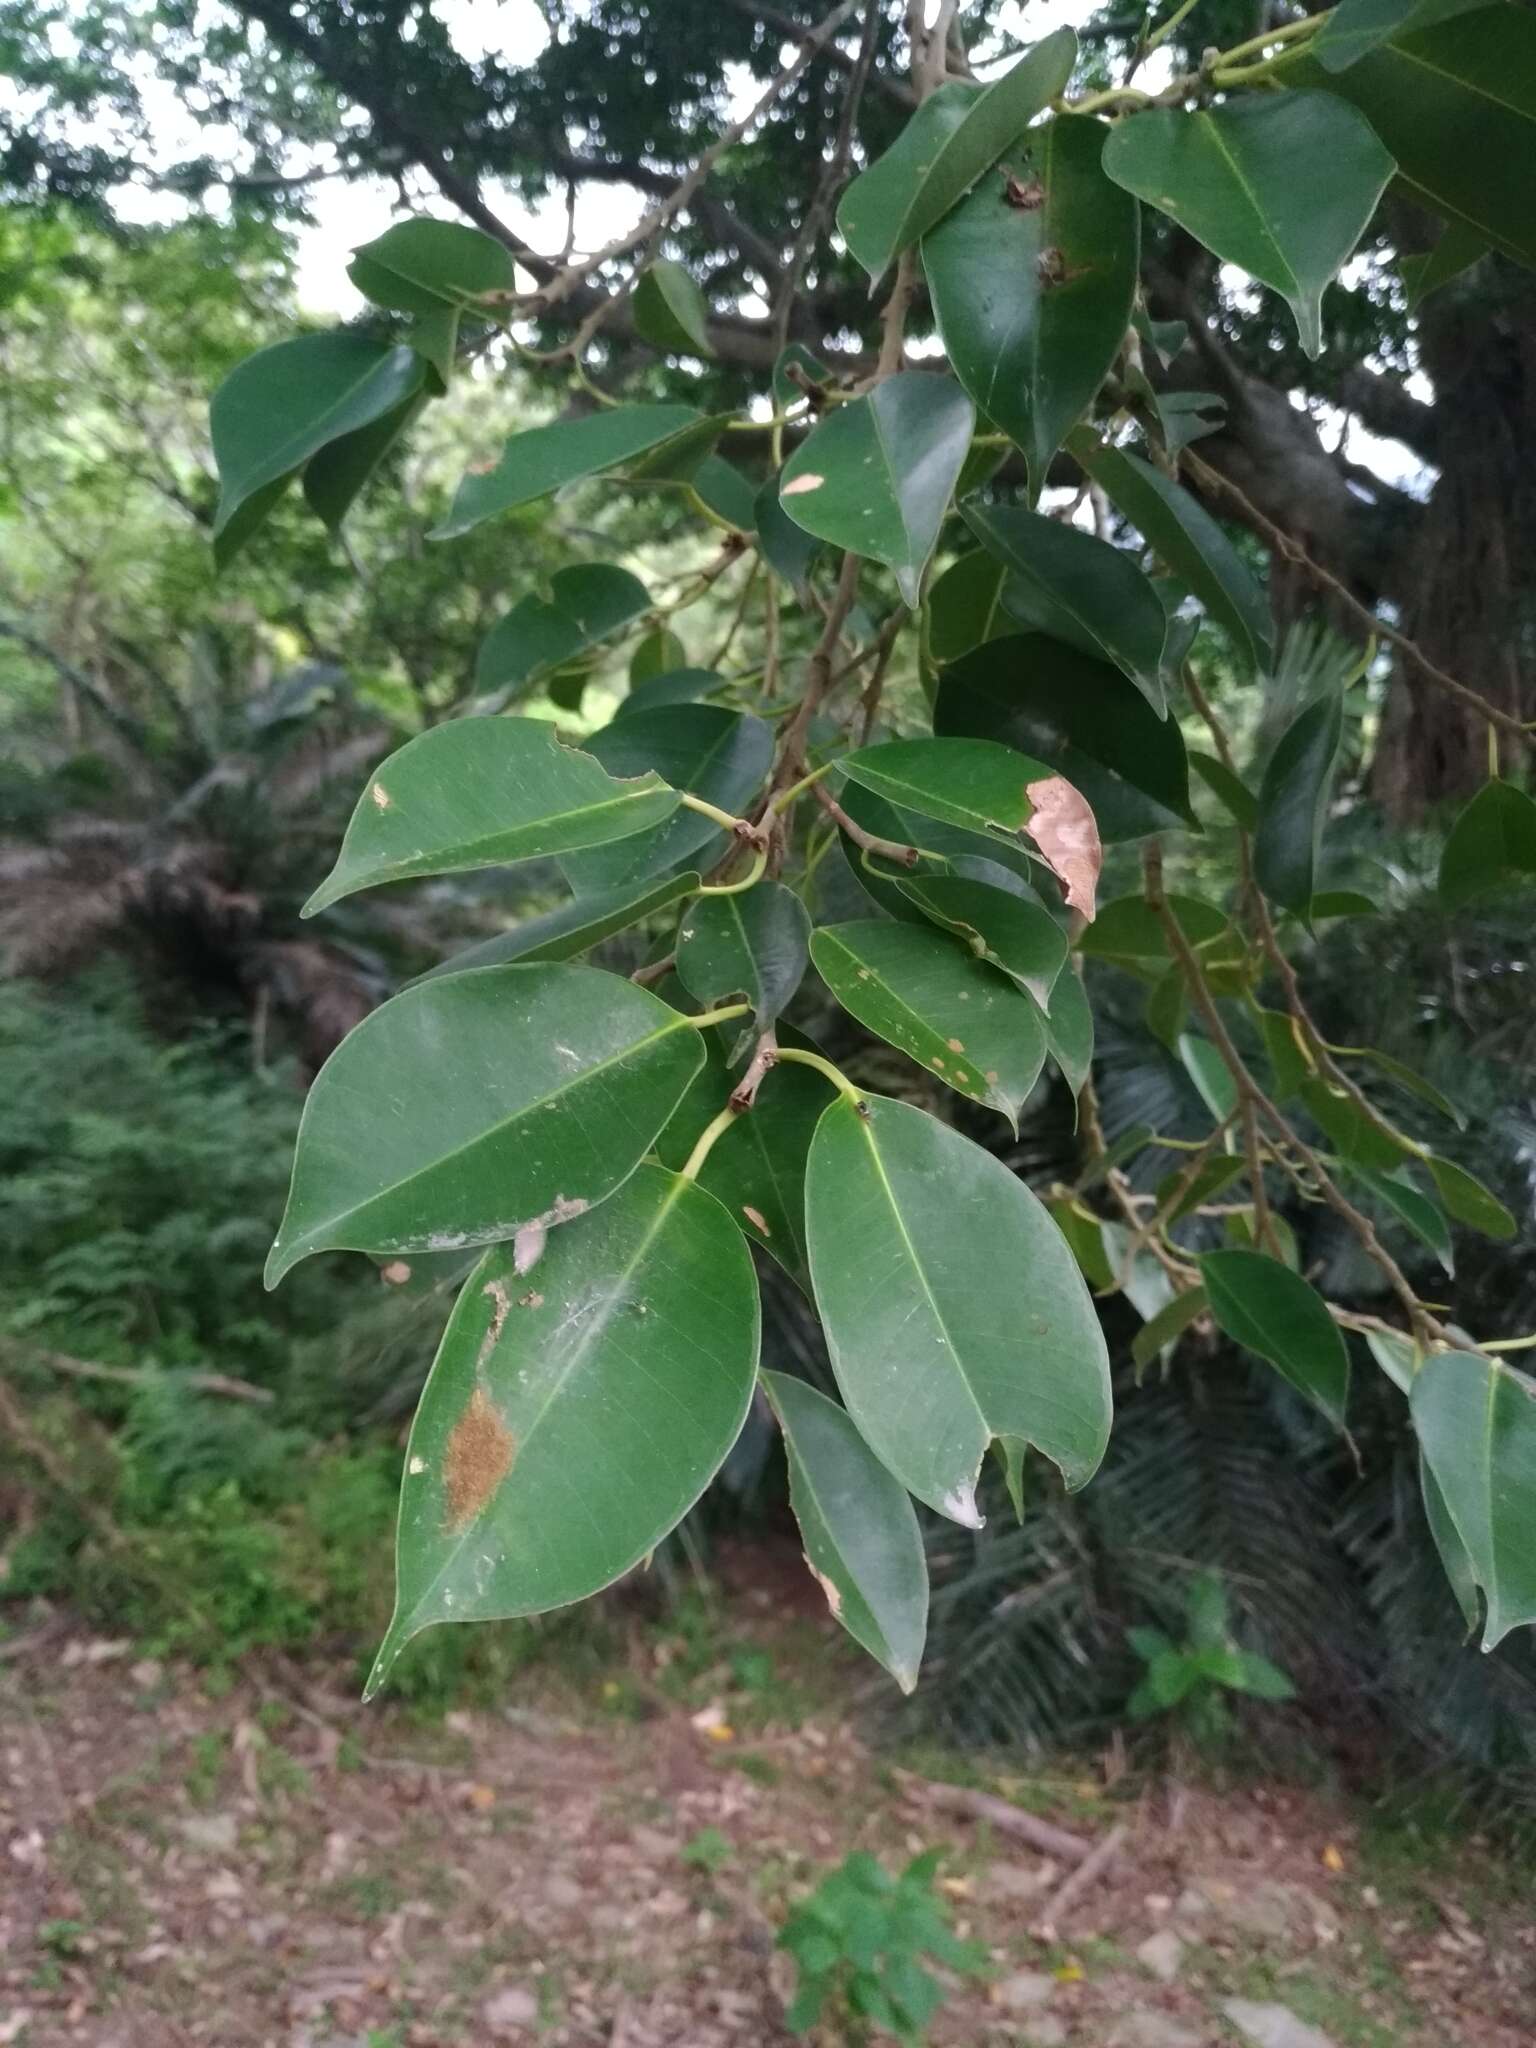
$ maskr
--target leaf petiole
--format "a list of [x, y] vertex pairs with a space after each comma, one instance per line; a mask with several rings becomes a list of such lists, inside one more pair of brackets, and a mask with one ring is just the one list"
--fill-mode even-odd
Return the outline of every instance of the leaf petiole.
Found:
[[796, 1047], [780, 1045], [777, 1052], [778, 1061], [805, 1065], [817, 1071], [857, 1108], [861, 1108], [864, 1100], [863, 1095], [839, 1068], [819, 1054]]
[[767, 865], [767, 853], [765, 849], [759, 848], [750, 867], [744, 875], [733, 882], [701, 886], [696, 893], [698, 897], [712, 897], [728, 896], [744, 892], [761, 880]]

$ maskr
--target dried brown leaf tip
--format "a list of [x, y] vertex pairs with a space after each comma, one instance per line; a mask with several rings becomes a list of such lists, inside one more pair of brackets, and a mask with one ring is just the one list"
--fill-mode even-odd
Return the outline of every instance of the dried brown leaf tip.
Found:
[[1026, 793], [1034, 809], [1024, 828], [1062, 884], [1067, 904], [1091, 922], [1096, 914], [1096, 893], [1103, 855], [1097, 824], [1087, 800], [1064, 778], [1055, 774], [1027, 785]]
[[458, 1531], [481, 1512], [499, 1488], [513, 1464], [515, 1440], [484, 1390], [478, 1386], [449, 1436], [443, 1461], [448, 1529]]

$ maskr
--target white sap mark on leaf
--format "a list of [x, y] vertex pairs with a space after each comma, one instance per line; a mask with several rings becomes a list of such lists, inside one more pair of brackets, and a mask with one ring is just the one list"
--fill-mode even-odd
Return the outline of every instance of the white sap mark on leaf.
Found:
[[1067, 904], [1091, 923], [1096, 913], [1096, 892], [1103, 859], [1099, 833], [1092, 809], [1082, 795], [1064, 777], [1053, 775], [1028, 784], [1025, 791], [1034, 809], [1024, 828], [1062, 883]]
[[372, 784], [370, 793], [374, 803], [381, 811], [389, 808], [391, 800], [386, 790], [380, 782], [376, 781]]
[[530, 1271], [543, 1254], [549, 1228], [569, 1221], [585, 1213], [591, 1204], [584, 1198], [570, 1197], [558, 1193], [550, 1207], [541, 1214], [518, 1225], [513, 1234], [514, 1243], [513, 1260], [515, 1274], [521, 1277]]
[[544, 1296], [536, 1291], [531, 1291], [519, 1297], [517, 1305], [522, 1308], [533, 1309], [541, 1307], [544, 1302]]
[[514, 1272], [521, 1277], [532, 1269], [542, 1255], [547, 1237], [547, 1229], [543, 1221], [535, 1221], [524, 1225], [519, 1229], [514, 1240]]
[[941, 1497], [940, 1510], [949, 1518], [965, 1527], [978, 1530], [985, 1526], [985, 1518], [981, 1516], [977, 1508], [975, 1494], [975, 1481], [953, 1489]]
[[418, 1455], [411, 1457], [407, 1468], [409, 1476], [421, 1476], [427, 1469], [425, 1460]]
[[781, 497], [804, 494], [821, 488], [825, 481], [824, 476], [811, 472], [805, 472], [786, 482], [781, 489]]
[[430, 1234], [425, 1247], [431, 1251], [450, 1251], [462, 1249], [473, 1241], [470, 1232], [439, 1232]]
[[842, 1596], [838, 1588], [832, 1580], [818, 1569], [808, 1554], [804, 1554], [805, 1562], [812, 1575], [821, 1587], [826, 1597], [831, 1614], [835, 1619], [841, 1616]]
[[751, 1205], [743, 1204], [742, 1212], [749, 1222], [765, 1237], [771, 1236], [771, 1229], [762, 1213], [756, 1208]]
[[407, 1262], [397, 1259], [389, 1262], [380, 1268], [380, 1279], [391, 1285], [402, 1285], [411, 1278], [411, 1267]]

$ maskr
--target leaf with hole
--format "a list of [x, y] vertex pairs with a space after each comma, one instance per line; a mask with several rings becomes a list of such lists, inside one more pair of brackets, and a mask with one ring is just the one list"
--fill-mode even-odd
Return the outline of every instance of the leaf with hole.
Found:
[[497, 461], [470, 470], [459, 485], [449, 512], [430, 537], [443, 540], [462, 534], [487, 519], [536, 500], [574, 482], [613, 470], [706, 423], [698, 411], [684, 405], [624, 405], [526, 430], [509, 437]]
[[419, 392], [426, 371], [422, 360], [411, 348], [390, 345], [349, 331], [302, 336], [275, 344], [244, 359], [219, 385], [210, 404], [210, 435], [221, 488], [212, 530], [216, 563], [222, 568], [255, 531], [292, 479], [319, 451], [399, 412]]
[[1316, 888], [1318, 862], [1342, 742], [1343, 724], [1342, 698], [1337, 689], [1331, 688], [1301, 711], [1282, 736], [1265, 769], [1259, 797], [1259, 813], [1253, 848], [1254, 875], [1266, 896], [1301, 917], [1309, 917]]
[[1448, 1518], [1460, 1539], [1473, 1578], [1485, 1600], [1484, 1650], [1491, 1650], [1515, 1627], [1536, 1622], [1536, 1520], [1529, 1505], [1536, 1496], [1536, 1382], [1496, 1361], [1467, 1351], [1432, 1353], [1413, 1380], [1410, 1411], [1425, 1462], [1440, 1491]]
[[1065, 932], [1043, 907], [1004, 888], [956, 874], [913, 875], [898, 882], [898, 888], [934, 922], [960, 938], [972, 952], [1020, 984], [1043, 1010], [1049, 1007], [1052, 989], [1066, 962], [1069, 951]]
[[646, 990], [598, 970], [564, 963], [486, 968], [420, 983], [384, 1003], [352, 1031], [322, 1067], [305, 1101], [287, 1206], [266, 1268], [269, 1288], [303, 1258], [333, 1247], [383, 1252], [457, 1250], [539, 1231], [597, 1205], [627, 1178], [665, 1124], [704, 1058], [696, 1029]]
[[966, 1527], [981, 1526], [974, 1491], [988, 1445], [998, 1436], [1031, 1444], [1059, 1467], [1073, 1490], [1091, 1480], [1107, 1445], [1111, 1408], [1107, 1351], [1092, 1301], [1071, 1252], [1044, 1207], [1006, 1166], [950, 1128], [907, 1103], [871, 1096], [857, 1104], [841, 1096], [824, 1112], [813, 1143], [807, 1180], [807, 1226], [814, 1287], [838, 1384], [854, 1424], [883, 1464], [920, 1500]]
[[971, 402], [953, 380], [933, 373], [912, 371], [889, 376], [867, 395], [842, 404], [822, 419], [782, 470], [780, 504], [792, 521], [818, 538], [892, 569], [906, 605], [916, 608], [921, 575], [933, 551], [970, 443], [975, 418]]
[[[367, 1686], [375, 1693], [405, 1642], [435, 1622], [507, 1618], [546, 1611], [595, 1593], [641, 1561], [693, 1506], [728, 1454], [746, 1417], [758, 1364], [759, 1308], [756, 1281], [744, 1239], [715, 1199], [679, 1175], [645, 1164], [602, 1207], [555, 1232], [531, 1267], [508, 1247], [494, 1249], [471, 1274], [445, 1332], [411, 1430], [402, 1482], [395, 1613]], [[601, 1485], [601, 1513], [583, 1493], [583, 1474]]]
[[1176, 720], [1159, 716], [1144, 696], [1119, 670], [1048, 636], [1009, 634], [963, 656], [942, 673], [934, 710], [934, 729], [938, 736], [996, 740], [1066, 778], [1090, 804], [1102, 840], [1108, 845], [1193, 821], [1185, 743]]
[[1109, 176], [1170, 217], [1213, 252], [1281, 293], [1291, 305], [1305, 352], [1315, 358], [1322, 349], [1321, 305], [1324, 289], [1351, 256], [1396, 165], [1367, 119], [1328, 92], [1290, 91], [1236, 98], [1200, 111], [1152, 107], [1119, 123], [1104, 149], [1104, 167]]
[[804, 1381], [765, 1371], [761, 1382], [783, 1432], [789, 1474], [791, 1505], [801, 1532], [807, 1563], [823, 1590], [834, 1618], [911, 1693], [915, 1689], [927, 1625], [928, 1577], [923, 1542], [911, 1500], [899, 1481], [882, 1465], [843, 1409]]
[[835, 999], [854, 1017], [965, 1096], [998, 1110], [1016, 1129], [1019, 1110], [1039, 1076], [1046, 1052], [1045, 1034], [1036, 1006], [1015, 984], [951, 938], [914, 924], [870, 920], [820, 928], [812, 935], [811, 958]]
[[1439, 874], [1440, 900], [1455, 909], [1486, 894], [1536, 877], [1536, 803], [1526, 792], [1497, 777], [1483, 786], [1458, 814], [1442, 850]]
[[682, 918], [678, 934], [676, 968], [678, 978], [694, 997], [708, 1008], [740, 995], [752, 1005], [752, 1018], [741, 1027], [741, 1042], [771, 1027], [800, 985], [809, 958], [810, 918], [801, 899], [777, 881], [761, 880], [750, 888], [730, 894], [699, 897]]
[[964, 516], [980, 540], [1011, 572], [1002, 597], [1005, 608], [1028, 629], [1055, 637], [1122, 670], [1161, 718], [1167, 707], [1161, 668], [1167, 618], [1157, 592], [1127, 554], [1070, 525], [1017, 507], [982, 506], [972, 502], [963, 507]]
[[1039, 497], [1052, 457], [1075, 421], [1088, 409], [1123, 343], [1136, 289], [1140, 241], [1138, 203], [1100, 169], [1106, 127], [1094, 119], [1060, 115], [1030, 133], [1016, 159], [987, 174], [970, 194], [923, 242], [922, 259], [935, 314], [951, 367], [981, 411], [1024, 451], [1032, 496]]
[[664, 354], [685, 354], [707, 359], [712, 353], [707, 330], [708, 310], [699, 287], [683, 265], [669, 259], [660, 259], [647, 266], [636, 287], [632, 303], [635, 328], [642, 338]]
[[551, 576], [548, 598], [529, 592], [489, 631], [477, 654], [475, 682], [482, 693], [521, 694], [537, 680], [622, 630], [650, 609], [651, 599], [643, 584], [629, 572], [607, 563], [569, 565]]
[[[761, 788], [773, 760], [773, 732], [762, 720], [715, 705], [683, 704], [638, 711], [620, 717], [584, 742], [584, 748], [612, 774], [622, 778], [655, 772], [672, 788], [687, 792], [738, 816]], [[578, 893], [651, 879], [684, 862], [706, 868], [727, 848], [728, 837], [715, 821], [682, 807], [661, 827], [631, 841], [573, 854], [560, 863], [570, 883]]]
[[306, 917], [361, 889], [415, 876], [459, 873], [558, 854], [619, 839], [665, 821], [677, 808], [677, 794], [652, 772], [620, 782], [589, 755], [560, 743], [553, 726], [528, 718], [450, 720], [418, 735], [378, 768], [357, 802], [334, 869], [303, 907]]
[[1266, 597], [1222, 529], [1198, 501], [1179, 484], [1129, 450], [1109, 446], [1086, 426], [1069, 436], [1069, 451], [1148, 543], [1169, 573], [1192, 592], [1209, 615], [1228, 633], [1240, 653], [1256, 668], [1267, 668], [1273, 659], [1273, 628]]
[[1272, 1364], [1295, 1389], [1317, 1407], [1336, 1428], [1344, 1429], [1349, 1382], [1349, 1360], [1343, 1339], [1324, 1301], [1307, 1282], [1278, 1260], [1257, 1251], [1235, 1249], [1206, 1253], [1199, 1262], [1210, 1308], [1220, 1328], [1237, 1343]]

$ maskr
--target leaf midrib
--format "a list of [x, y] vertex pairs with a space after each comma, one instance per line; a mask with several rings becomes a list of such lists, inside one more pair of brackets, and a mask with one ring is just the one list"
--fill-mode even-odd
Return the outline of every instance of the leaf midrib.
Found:
[[[693, 1019], [680, 1013], [675, 1022], [666, 1022], [646, 1036], [564, 1081], [546, 1095], [530, 1101], [467, 1140], [368, 1197], [366, 1202], [348, 1205], [293, 1240], [293, 1246], [312, 1243], [313, 1239], [366, 1208], [371, 1208], [429, 1172], [435, 1172], [525, 1118], [614, 1067], [640, 1055], [678, 1029], [691, 1027]], [[466, 970], [468, 974], [505, 972], [499, 967]], [[295, 1261], [290, 1258], [283, 1269], [288, 1271]]]

